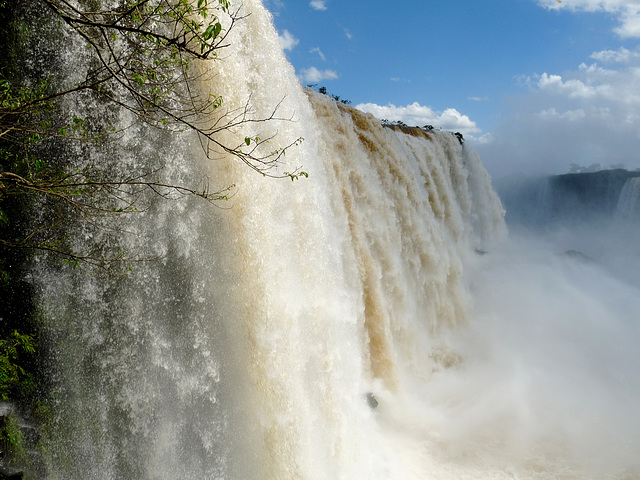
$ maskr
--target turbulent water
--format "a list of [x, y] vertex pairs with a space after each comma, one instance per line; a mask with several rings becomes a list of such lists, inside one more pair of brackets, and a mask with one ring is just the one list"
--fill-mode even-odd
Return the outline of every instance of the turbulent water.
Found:
[[[235, 27], [223, 59], [211, 63], [210, 89], [222, 95], [228, 108], [242, 107], [250, 96], [253, 110], [267, 117], [280, 100], [279, 115], [290, 120], [256, 124], [239, 136], [276, 134], [274, 148], [303, 136], [304, 142], [287, 153], [281, 172], [302, 168], [310, 177], [293, 181], [264, 178], [232, 159], [206, 160], [198, 143], [186, 133], [159, 137], [140, 126], [127, 128], [115, 153], [130, 168], [152, 157], [170, 182], [206, 177], [213, 186], [236, 185], [235, 193], [222, 210], [192, 199], [154, 202], [148, 211], [118, 219], [109, 235], [77, 231], [78, 242], [120, 242], [123, 249], [162, 257], [159, 261], [137, 264], [125, 278], [35, 265], [52, 348], [52, 421], [43, 441], [50, 479], [330, 479], [637, 478], [640, 423], [636, 410], [639, 396], [637, 340], [638, 285], [622, 280], [596, 263], [548, 253], [546, 246], [507, 240], [501, 205], [476, 154], [450, 133], [392, 130], [375, 119], [323, 95], [303, 91], [279, 46], [270, 18], [258, 0], [244, 0], [247, 17]], [[102, 161], [105, 153], [91, 152], [92, 161]]]

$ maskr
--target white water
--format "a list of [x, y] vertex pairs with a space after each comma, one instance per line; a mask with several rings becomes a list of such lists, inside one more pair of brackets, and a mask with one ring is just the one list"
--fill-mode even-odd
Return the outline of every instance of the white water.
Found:
[[[277, 133], [272, 148], [302, 136], [305, 142], [288, 153], [281, 172], [301, 166], [310, 176], [294, 182], [265, 179], [230, 159], [206, 160], [186, 135], [149, 143], [149, 131], [129, 129], [118, 151], [134, 166], [151, 151], [164, 165], [169, 182], [206, 174], [216, 185], [238, 184], [229, 210], [218, 210], [194, 201], [159, 202], [149, 212], [123, 220], [129, 247], [168, 254], [163, 261], [135, 266], [128, 278], [105, 279], [72, 271], [38, 270], [55, 353], [56, 385], [53, 430], [47, 445], [52, 479], [127, 478], [332, 479], [637, 478], [640, 423], [636, 410], [640, 396], [637, 313], [640, 309], [638, 286], [621, 280], [601, 266], [551, 254], [549, 246], [505, 239], [502, 208], [476, 155], [448, 132], [414, 136], [381, 127], [377, 120], [323, 96], [303, 92], [278, 45], [268, 14], [257, 0], [243, 2], [248, 17], [235, 27], [225, 58], [213, 64], [212, 90], [222, 95], [228, 108], [241, 107], [249, 96], [257, 114], [267, 115], [282, 98], [281, 115], [295, 120], [255, 125], [255, 132], [238, 132], [239, 137]], [[375, 411], [366, 404], [369, 392], [379, 401]]]
[[634, 222], [640, 220], [640, 177], [635, 177], [627, 180], [624, 185], [618, 201], [618, 203], [615, 214], [623, 220]]

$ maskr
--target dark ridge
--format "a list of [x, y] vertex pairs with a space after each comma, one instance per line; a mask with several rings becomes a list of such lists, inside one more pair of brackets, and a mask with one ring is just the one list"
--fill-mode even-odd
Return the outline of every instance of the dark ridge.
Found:
[[549, 226], [560, 223], [567, 224], [576, 224], [599, 220], [608, 220], [614, 215], [622, 189], [628, 179], [640, 176], [640, 171], [630, 171], [622, 169], [613, 169], [584, 173], [570, 173], [561, 175], [527, 178], [498, 182], [496, 187], [507, 213], [506, 218], [509, 224], [528, 226]]

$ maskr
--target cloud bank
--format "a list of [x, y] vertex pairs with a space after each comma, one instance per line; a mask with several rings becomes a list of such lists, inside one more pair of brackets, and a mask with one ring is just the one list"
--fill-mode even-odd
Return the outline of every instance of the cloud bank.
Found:
[[380, 119], [386, 119], [390, 121], [401, 121], [411, 126], [419, 126], [430, 125], [441, 128], [444, 130], [459, 131], [466, 136], [480, 131], [475, 122], [470, 119], [467, 115], [463, 115], [455, 109], [449, 108], [441, 112], [435, 111], [431, 107], [420, 105], [418, 101], [406, 106], [398, 106], [391, 104], [384, 106], [371, 103], [356, 104], [356, 108], [364, 112], [370, 113]]
[[325, 69], [327, 70], [320, 70], [314, 66], [304, 69], [302, 69], [298, 76], [302, 84], [303, 83], [316, 83], [325, 80], [331, 80], [336, 79], [340, 76], [333, 70]]
[[561, 75], [546, 72], [525, 78], [528, 94], [511, 100], [511, 112], [501, 125], [492, 132], [493, 142], [478, 148], [484, 163], [495, 177], [515, 173], [566, 173], [573, 162], [582, 165], [600, 164], [604, 167], [623, 164], [628, 168], [640, 168], [640, 88], [640, 50], [619, 49], [594, 52], [589, 58], [595, 62], [580, 64], [577, 69]]
[[560, 2], [557, 0], [537, 0], [540, 5], [552, 10], [560, 10], [565, 9], [571, 11], [603, 12], [615, 15], [620, 25], [614, 29], [615, 33], [624, 38], [636, 38], [640, 37], [640, 0], [563, 0]]

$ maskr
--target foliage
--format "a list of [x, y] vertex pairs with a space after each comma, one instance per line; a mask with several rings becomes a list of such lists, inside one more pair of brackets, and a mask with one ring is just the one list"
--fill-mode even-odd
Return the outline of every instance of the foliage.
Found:
[[293, 173], [285, 172], [285, 176], [286, 175], [293, 181], [297, 180], [302, 177], [308, 178], [308, 173], [303, 171], [299, 171], [298, 173]]
[[400, 120], [392, 121], [387, 120], [389, 119], [382, 119], [381, 122], [384, 125], [394, 126], [405, 127], [409, 127], [406, 123]]
[[[414, 128], [419, 129], [427, 133], [431, 132], [435, 130], [440, 130], [440, 127], [437, 128], [432, 125], [428, 124], [421, 127], [415, 126], [411, 127], [404, 122], [400, 120], [390, 121], [387, 119], [382, 119], [381, 124], [385, 126], [392, 126], [403, 128]], [[462, 133], [458, 132], [450, 132], [454, 135], [461, 145], [464, 143], [464, 138]]]
[[330, 96], [332, 98], [336, 101], [345, 104], [349, 104], [353, 103], [349, 100], [341, 98], [339, 95], [331, 94], [329, 94], [326, 87], [322, 86], [318, 87], [318, 85], [316, 84], [310, 84], [306, 86], [315, 90], [319, 93]]
[[22, 394], [26, 394], [33, 390], [34, 382], [32, 375], [23, 368], [20, 363], [21, 357], [25, 354], [34, 354], [36, 345], [32, 336], [20, 333], [15, 329], [9, 339], [0, 339], [0, 399], [4, 401], [8, 401], [12, 390], [18, 389]]
[[12, 415], [7, 415], [0, 418], [0, 445], [2, 448], [2, 453], [11, 460], [17, 464], [24, 464], [28, 458], [26, 453], [24, 443], [25, 445], [24, 436], [20, 429], [16, 418]]

